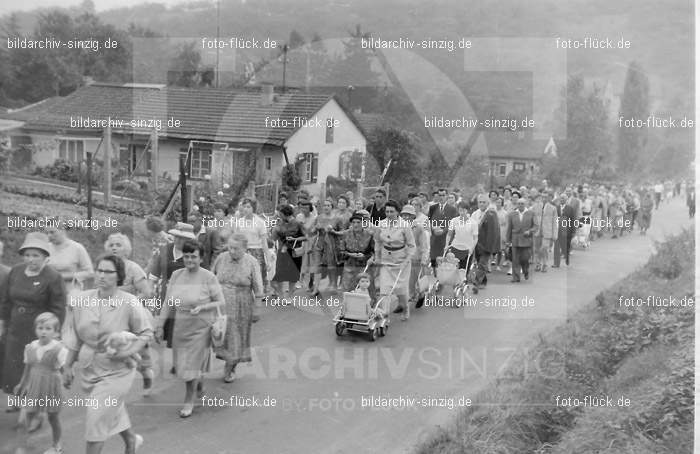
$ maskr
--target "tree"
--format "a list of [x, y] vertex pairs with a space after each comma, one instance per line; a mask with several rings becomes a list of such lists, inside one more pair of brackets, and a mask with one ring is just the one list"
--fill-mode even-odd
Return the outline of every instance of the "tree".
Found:
[[290, 50], [295, 48], [302, 47], [305, 43], [303, 36], [298, 32], [295, 30], [291, 30], [288, 42], [288, 46]]
[[[594, 85], [590, 91], [586, 91], [583, 77], [574, 75], [569, 78], [567, 86], [563, 91], [560, 117], [566, 118], [566, 130], [560, 129], [558, 133], [558, 157], [554, 165], [550, 165], [548, 172], [557, 173], [559, 178], [567, 179], [574, 178], [598, 178], [601, 172], [614, 166], [611, 152], [607, 105], [603, 98], [602, 90]], [[550, 173], [545, 176], [549, 181], [554, 179]]]
[[201, 60], [201, 56], [197, 48], [197, 43], [193, 41], [181, 45], [178, 50], [174, 58], [172, 59], [168, 73], [168, 85], [187, 87], [195, 87], [200, 83], [199, 70]]
[[423, 171], [418, 164], [419, 160], [414, 138], [408, 132], [393, 128], [375, 130], [367, 145], [368, 159], [374, 160], [380, 173], [384, 170], [389, 161], [392, 161], [383, 181], [397, 187], [398, 193], [405, 193], [408, 188], [419, 185]]
[[[648, 77], [639, 64], [633, 61], [628, 67], [619, 115], [621, 120], [639, 120], [646, 121], [649, 115], [649, 82]], [[640, 171], [643, 163], [642, 156], [648, 141], [648, 129], [645, 124], [643, 128], [635, 127], [626, 127], [622, 124], [618, 129], [619, 142], [618, 157], [619, 168], [630, 175], [634, 175]]]

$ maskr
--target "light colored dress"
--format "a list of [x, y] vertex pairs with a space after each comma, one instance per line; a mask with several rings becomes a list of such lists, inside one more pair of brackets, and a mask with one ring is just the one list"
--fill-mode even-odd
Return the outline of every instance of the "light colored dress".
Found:
[[216, 350], [217, 356], [222, 358], [230, 365], [234, 365], [240, 362], [251, 362], [250, 339], [254, 301], [254, 294], [262, 294], [263, 290], [261, 273], [257, 260], [249, 254], [245, 253], [239, 260], [234, 260], [229, 252], [218, 256], [212, 268], [222, 286], [226, 303], [225, 308], [228, 316], [226, 334], [224, 344]]
[[[86, 407], [86, 430], [85, 439], [89, 442], [101, 442], [131, 427], [130, 421], [125, 405], [125, 399], [132, 384], [136, 371], [129, 367], [125, 361], [112, 360], [106, 356], [105, 342], [110, 333], [128, 331], [135, 334], [147, 344], [153, 337], [153, 328], [144, 309], [134, 295], [118, 290], [114, 298], [109, 301], [97, 299], [98, 289], [81, 292], [78, 296], [83, 303], [77, 305], [67, 314], [62, 336], [64, 345], [70, 350], [78, 352], [76, 368], [82, 389], [92, 398], [97, 399], [100, 405]], [[117, 404], [110, 406], [103, 405], [108, 397]]]
[[84, 274], [78, 279], [81, 285], [73, 285], [73, 278], [64, 278], [67, 296], [73, 291], [82, 289], [82, 281], [93, 275], [94, 271], [92, 263], [88, 253], [83, 245], [73, 240], [66, 238], [64, 242], [58, 246], [52, 243], [49, 244], [49, 249], [50, 255], [48, 262], [55, 270], [62, 274], [78, 272]]
[[[404, 266], [397, 266], [413, 256], [416, 248], [414, 237], [411, 227], [392, 224], [388, 224], [388, 220], [384, 219], [379, 222], [375, 234], [375, 262], [380, 265], [379, 279], [380, 283], [380, 294], [385, 295], [389, 294], [395, 281], [397, 281], [393, 294], [409, 296], [409, 283], [411, 272], [410, 259]], [[396, 223], [403, 222], [397, 219]]]
[[63, 401], [62, 380], [60, 369], [65, 363], [68, 351], [60, 342], [54, 339], [44, 346], [40, 344], [39, 340], [35, 340], [26, 346], [24, 353], [24, 359], [25, 367], [31, 368], [28, 376], [28, 380], [24, 387], [27, 398], [32, 402], [42, 404], [25, 408], [32, 412], [46, 411], [50, 413], [59, 413]]
[[177, 312], [174, 325], [172, 346], [174, 355], [173, 363], [178, 377], [185, 381], [189, 381], [200, 378], [202, 374], [210, 370], [211, 334], [211, 327], [215, 320], [217, 313], [216, 308], [202, 310], [194, 316], [189, 312], [193, 307], [215, 301], [224, 302], [224, 296], [221, 286], [212, 272], [200, 267], [197, 271], [193, 273], [184, 268], [174, 271], [170, 279], [167, 291], [166, 302], [171, 297], [180, 301], [174, 308]]

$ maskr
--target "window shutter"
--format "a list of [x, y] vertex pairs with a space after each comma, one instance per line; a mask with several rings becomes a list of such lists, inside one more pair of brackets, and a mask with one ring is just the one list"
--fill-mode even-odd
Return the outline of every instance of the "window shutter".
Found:
[[313, 153], [312, 156], [311, 178], [312, 183], [316, 183], [317, 182], [318, 174], [318, 153]]
[[304, 154], [298, 154], [296, 160], [295, 164], [297, 175], [302, 179], [300, 180], [304, 181], [304, 176], [305, 162], [306, 162]]

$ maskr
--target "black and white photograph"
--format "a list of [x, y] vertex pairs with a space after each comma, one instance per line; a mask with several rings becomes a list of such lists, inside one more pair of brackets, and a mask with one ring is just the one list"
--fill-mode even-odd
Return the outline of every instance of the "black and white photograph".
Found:
[[695, 416], [696, 180], [696, 3], [691, 1], [609, 0], [3, 0], [0, 5], [0, 454], [350, 454], [691, 454], [700, 451]]

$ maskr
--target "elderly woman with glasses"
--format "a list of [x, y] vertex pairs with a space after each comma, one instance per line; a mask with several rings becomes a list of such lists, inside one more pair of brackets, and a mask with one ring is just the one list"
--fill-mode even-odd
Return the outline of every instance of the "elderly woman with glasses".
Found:
[[253, 317], [253, 308], [256, 295], [261, 295], [263, 291], [261, 271], [257, 260], [251, 255], [246, 253], [247, 241], [245, 235], [235, 234], [228, 239], [228, 253], [221, 253], [211, 268], [222, 285], [225, 302], [225, 311], [228, 316], [226, 334], [223, 346], [216, 350], [217, 356], [226, 361], [224, 382], [229, 383], [235, 380], [235, 368], [239, 362], [251, 362], [250, 341], [251, 328]]
[[[116, 255], [107, 255], [97, 260], [96, 279], [97, 288], [81, 292], [74, 300], [73, 310], [68, 313], [63, 333], [63, 342], [69, 351], [64, 368], [64, 384], [69, 388], [74, 378], [73, 365], [77, 362], [81, 388], [93, 400], [101, 404], [86, 407], [86, 454], [100, 454], [107, 438], [119, 434], [125, 443], [125, 453], [134, 454], [143, 442], [143, 437], [133, 432], [125, 404], [126, 398], [135, 377], [132, 359], [153, 337], [153, 329], [146, 311], [134, 295], [119, 289], [126, 276], [124, 261]], [[114, 352], [106, 348], [107, 339], [111, 334], [125, 331], [134, 334], [136, 338], [124, 349]], [[108, 400], [113, 404], [103, 405]]]

